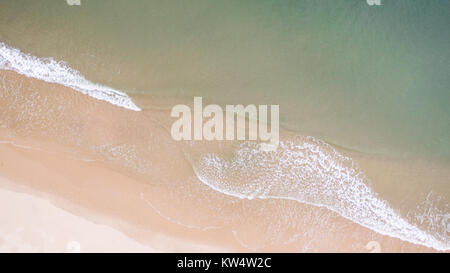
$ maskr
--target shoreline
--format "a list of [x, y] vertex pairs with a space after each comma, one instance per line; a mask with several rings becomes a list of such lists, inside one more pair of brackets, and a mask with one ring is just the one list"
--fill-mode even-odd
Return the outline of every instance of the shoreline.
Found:
[[[29, 117], [37, 121], [56, 121], [33, 127], [27, 131], [21, 131], [21, 124], [29, 126], [23, 118], [34, 113], [23, 113], [20, 107], [28, 107], [27, 103], [17, 105], [18, 109], [4, 114], [18, 122], [0, 129], [2, 139], [26, 146], [38, 147], [42, 150], [26, 149], [12, 146], [7, 143], [0, 144], [0, 176], [30, 188], [33, 193], [42, 192], [66, 210], [120, 230], [141, 244], [153, 246], [155, 234], [164, 233], [178, 241], [192, 241], [215, 251], [285, 251], [289, 252], [304, 251], [333, 252], [338, 251], [367, 252], [366, 244], [371, 241], [379, 241], [383, 252], [431, 252], [435, 250], [379, 234], [350, 221], [329, 210], [289, 200], [241, 200], [214, 192], [204, 185], [195, 185], [185, 193], [178, 187], [165, 184], [158, 180], [162, 173], [168, 182], [178, 179], [186, 179], [192, 176], [192, 166], [186, 163], [181, 152], [167, 155], [167, 150], [177, 149], [177, 145], [162, 147], [152, 146], [151, 152], [159, 158], [155, 169], [143, 174], [130, 172], [130, 168], [115, 168], [120, 162], [103, 162], [99, 155], [90, 153], [83, 144], [77, 147], [65, 142], [64, 136], [81, 134], [82, 140], [91, 145], [116, 145], [133, 138], [139, 139], [140, 135], [127, 135], [126, 128], [136, 128], [126, 122], [148, 122], [156, 144], [165, 137], [165, 130], [157, 127], [169, 118], [163, 113], [154, 112], [131, 113], [79, 93], [75, 94], [70, 88], [25, 77], [13, 72], [0, 70], [0, 76], [14, 84], [20, 84], [21, 88], [32, 88], [35, 93], [24, 93], [25, 98], [37, 94], [45, 98], [44, 102], [57, 110], [68, 97], [78, 103], [68, 106], [63, 115], [45, 105], [35, 105], [31, 110], [47, 108], [48, 112]], [[408, 166], [398, 162], [397, 175], [382, 172], [387, 165], [375, 157], [358, 156], [356, 161], [367, 172], [390, 185], [393, 180], [408, 178]], [[57, 125], [72, 125], [76, 134]], [[263, 225], [263, 231], [254, 232], [255, 223]], [[287, 225], [274, 230], [272, 221]], [[4, 106], [11, 105], [10, 96], [0, 103]], [[448, 171], [440, 170], [437, 177], [447, 177]], [[199, 202], [210, 200], [218, 207], [209, 208], [207, 203]], [[283, 212], [292, 212], [291, 218], [285, 219]], [[183, 251], [183, 247], [179, 246], [167, 251]], [[296, 217], [305, 219], [289, 226]], [[136, 144], [138, 148], [151, 144], [146, 142]], [[222, 215], [213, 216], [219, 208]], [[56, 140], [51, 140], [47, 134], [54, 135]], [[49, 129], [44, 132], [40, 126], [45, 126]], [[197, 225], [204, 225], [200, 228], [188, 228]], [[192, 246], [188, 246], [186, 251], [193, 251]], [[158, 205], [151, 208], [148, 202]], [[64, 155], [75, 155], [71, 159]], [[111, 160], [117, 158], [111, 153]], [[188, 194], [202, 194], [197, 197]], [[326, 218], [326, 223], [319, 223]], [[88, 161], [80, 160], [87, 157]], [[324, 239], [322, 234], [328, 234]], [[193, 200], [200, 197], [200, 201]], [[206, 228], [210, 226], [219, 228]]]
[[[153, 248], [136, 240], [112, 225], [100, 223], [93, 217], [86, 217], [86, 213], [78, 214], [83, 209], [67, 204], [62, 205], [63, 201], [57, 201], [40, 193], [23, 187], [4, 178], [0, 178], [0, 196], [2, 200], [13, 206], [15, 210], [1, 210], [2, 220], [8, 224], [0, 224], [0, 252], [49, 252], [53, 253], [64, 252], [86, 252], [90, 253], [127, 252], [133, 253], [138, 252], [146, 253], [176, 251], [187, 252], [225, 252], [224, 249], [186, 240], [171, 237], [161, 233], [154, 232], [152, 242]], [[71, 206], [75, 208], [68, 209]]]
[[[143, 250], [185, 252], [195, 251], [204, 252], [225, 252], [225, 248], [208, 245], [208, 239], [196, 241], [189, 240], [189, 236], [168, 236], [164, 233], [175, 234], [183, 234], [178, 227], [159, 216], [156, 212], [149, 208], [138, 198], [131, 198], [139, 195], [130, 188], [124, 193], [124, 184], [133, 184], [130, 179], [104, 167], [97, 166], [93, 167], [88, 166], [96, 163], [79, 162], [56, 155], [43, 156], [43, 152], [36, 152], [32, 150], [22, 150], [0, 143], [0, 148], [2, 152], [2, 163], [5, 156], [11, 162], [18, 163], [22, 166], [28, 163], [28, 175], [18, 176], [19, 171], [10, 169], [2, 164], [1, 172], [0, 191], [13, 192], [27, 196], [26, 201], [33, 203], [37, 199], [44, 200], [51, 203], [53, 207], [64, 211], [96, 225], [103, 225], [121, 232], [114, 235], [113, 239], [126, 234], [127, 240], [123, 240], [125, 245], [133, 242], [134, 246], [128, 250], [131, 252]], [[59, 166], [54, 168], [55, 172], [42, 173], [39, 169], [43, 167], [38, 161], [34, 161], [32, 157], [45, 157], [45, 160]], [[86, 179], [94, 179], [97, 177], [98, 184], [115, 189], [104, 194], [98, 189], [101, 185], [88, 186]], [[67, 163], [75, 170], [62, 175], [60, 173]], [[95, 231], [95, 227], [90, 226], [85, 232], [84, 237], [95, 236], [95, 234], [90, 234], [91, 230]], [[65, 178], [73, 184], [57, 186], [55, 185]], [[115, 195], [114, 201], [121, 203], [112, 205], [106, 200], [111, 195]], [[30, 205], [26, 202], [17, 202], [22, 210]], [[122, 246], [114, 246], [113, 252], [122, 252]], [[81, 170], [85, 171], [81, 177], [76, 177], [76, 173]], [[109, 251], [106, 247], [99, 245], [100, 251]], [[54, 219], [58, 222], [65, 221], [64, 217]], [[45, 214], [52, 211], [48, 208], [43, 208]], [[82, 181], [84, 185], [76, 185], [78, 179]], [[125, 196], [133, 196], [125, 200], [119, 201]], [[74, 224], [84, 224], [78, 219]], [[15, 158], [20, 162], [15, 162], [11, 158]], [[139, 206], [139, 211], [134, 210]], [[106, 241], [100, 240], [99, 244]], [[111, 186], [113, 180], [115, 185]]]
[[[132, 194], [137, 185], [128, 178], [120, 175], [106, 167], [97, 166], [93, 168], [88, 165], [98, 164], [94, 162], [79, 162], [56, 155], [46, 156], [41, 152], [14, 147], [8, 144], [0, 144], [2, 166], [0, 168], [1, 177], [8, 177], [0, 179], [0, 193], [11, 192], [28, 196], [21, 201], [17, 201], [19, 210], [24, 210], [37, 199], [52, 203], [53, 207], [80, 218], [74, 224], [82, 224], [87, 221], [99, 225], [118, 230], [120, 234], [112, 234], [114, 241], [124, 233], [128, 239], [122, 241], [125, 245], [133, 243], [129, 248], [116, 245], [111, 249], [99, 245], [93, 251], [121, 252], [126, 251], [134, 252], [150, 250], [176, 252], [250, 252], [254, 251], [271, 252], [340, 252], [344, 251], [357, 252], [370, 252], [358, 237], [355, 242], [343, 241], [335, 236], [337, 231], [358, 234], [367, 234], [368, 243], [372, 241], [379, 242], [382, 252], [435, 252], [435, 250], [421, 246], [408, 243], [395, 238], [378, 234], [341, 217], [337, 215], [328, 216], [333, 222], [330, 227], [334, 226], [335, 232], [330, 232], [332, 236], [324, 238], [320, 235], [325, 227], [310, 226], [311, 230], [302, 230], [307, 233], [316, 230], [312, 233], [319, 237], [309, 239], [316, 240], [321, 247], [317, 249], [308, 249], [308, 245], [302, 245], [297, 242], [293, 244], [275, 247], [264, 247], [256, 249], [248, 248], [234, 236], [233, 230], [225, 228], [214, 228], [204, 229], [190, 228], [171, 221], [160, 214], [139, 198], [132, 199], [123, 197]], [[290, 203], [290, 207], [300, 207], [300, 210], [308, 210], [303, 216], [318, 213], [330, 213], [324, 209], [288, 200], [279, 200], [280, 203]], [[28, 175], [19, 175], [19, 170], [13, 170], [3, 163], [6, 157], [11, 161], [7, 164], [11, 166], [18, 164], [22, 166], [27, 165]], [[84, 237], [95, 236], [96, 226], [86, 227]], [[51, 164], [55, 172], [41, 171], [43, 161]], [[82, 175], [94, 179], [90, 183], [77, 175], [82, 169], [86, 175]], [[67, 216], [55, 217], [55, 223], [65, 223]], [[66, 173], [62, 170], [66, 164], [70, 164], [75, 170]], [[62, 176], [72, 182], [56, 187], [56, 183], [61, 183]], [[51, 213], [51, 209], [45, 207], [41, 209], [43, 214]], [[14, 225], [14, 217], [8, 221], [9, 225]], [[347, 240], [353, 236], [339, 234]], [[105, 200], [112, 197], [115, 202], [109, 202]], [[110, 190], [99, 190], [102, 185]], [[138, 192], [134, 191], [134, 197], [138, 197]], [[93, 181], [97, 183], [88, 186]], [[90, 251], [88, 246], [84, 251]], [[99, 244], [106, 241], [99, 240]], [[10, 160], [14, 157], [17, 161]], [[55, 166], [58, 161], [60, 166]]]

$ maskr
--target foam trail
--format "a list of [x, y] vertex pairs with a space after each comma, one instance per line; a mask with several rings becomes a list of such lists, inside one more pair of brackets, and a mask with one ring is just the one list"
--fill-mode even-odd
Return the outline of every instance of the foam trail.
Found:
[[122, 92], [109, 87], [93, 83], [83, 77], [80, 72], [67, 66], [65, 63], [57, 61], [52, 58], [39, 58], [22, 52], [18, 49], [7, 46], [4, 42], [0, 42], [0, 69], [11, 70], [23, 75], [52, 83], [60, 84], [69, 87], [82, 93], [90, 96], [99, 100], [105, 101], [117, 106], [136, 111], [142, 110], [137, 107], [128, 95]]
[[354, 222], [379, 233], [413, 243], [422, 245], [440, 250], [450, 250], [449, 240], [423, 230], [408, 222], [397, 213], [368, 186], [369, 181], [351, 159], [340, 154], [331, 146], [319, 140], [309, 137], [297, 137], [292, 140], [280, 142], [280, 146], [276, 152], [261, 152], [256, 143], [248, 142], [240, 145], [231, 158], [225, 157], [211, 153], [200, 157], [197, 161], [193, 161], [193, 167], [196, 174], [201, 181], [215, 190], [231, 196], [250, 199], [257, 198], [263, 199], [270, 198], [295, 200], [301, 202], [327, 208]]

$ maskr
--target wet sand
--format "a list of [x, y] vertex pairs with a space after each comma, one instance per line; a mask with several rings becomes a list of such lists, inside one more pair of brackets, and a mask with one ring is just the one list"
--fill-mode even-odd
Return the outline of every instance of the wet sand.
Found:
[[[82, 251], [168, 251], [181, 252], [203, 251], [226, 252], [267, 251], [308, 252], [368, 252], [373, 249], [367, 246], [379, 244], [381, 252], [432, 252], [436, 250], [382, 235], [350, 221], [327, 209], [300, 203], [292, 200], [256, 200], [241, 199], [219, 193], [198, 182], [194, 182], [195, 176], [178, 144], [170, 139], [166, 126], [169, 120], [166, 110], [129, 111], [89, 97], [62, 86], [24, 77], [14, 72], [0, 70], [0, 78], [3, 82], [0, 99], [0, 116], [4, 122], [0, 130], [0, 176], [2, 193], [21, 213], [21, 220], [11, 213], [14, 209], [2, 210], [0, 231], [10, 231], [13, 226], [25, 226], [48, 231], [48, 221], [54, 221], [52, 229], [72, 221], [75, 235], [76, 226], [83, 226], [80, 242], [86, 240], [88, 246], [81, 245]], [[436, 177], [445, 181], [449, 174], [444, 168], [431, 169], [422, 162], [389, 162], [381, 158], [348, 152], [368, 175], [387, 182], [384, 191], [400, 195], [402, 188], [390, 192], [389, 187], [395, 179], [429, 179]], [[159, 160], [153, 161], [151, 170], [140, 170], [138, 160], [132, 167], [117, 161], [113, 153], [105, 155], [90, 148], [117, 145], [133, 142], [140, 152], [143, 147], [151, 146], [149, 153]], [[24, 245], [42, 245], [44, 239], [32, 233], [29, 237], [16, 234]], [[12, 251], [60, 251], [62, 243], [56, 243], [57, 247], [43, 248], [13, 248]], [[24, 219], [31, 213], [30, 206], [36, 207], [46, 217], [41, 220]], [[64, 241], [71, 236], [70, 229], [53, 236], [57, 242]], [[147, 130], [136, 131], [134, 124], [148, 124]], [[415, 169], [422, 177], [410, 172], [412, 163], [418, 165]], [[396, 172], [386, 172], [386, 166], [395, 166]], [[3, 235], [0, 246], [9, 249]], [[104, 239], [95, 235], [106, 230]], [[94, 247], [90, 237], [97, 239]], [[111, 239], [118, 244], [109, 245]], [[70, 106], [64, 103], [70, 99]]]

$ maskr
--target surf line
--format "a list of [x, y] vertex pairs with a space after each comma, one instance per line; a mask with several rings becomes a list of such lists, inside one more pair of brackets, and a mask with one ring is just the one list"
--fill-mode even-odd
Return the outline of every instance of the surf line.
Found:
[[[263, 141], [259, 145], [260, 149], [264, 151], [274, 151], [278, 148], [279, 142], [279, 105], [270, 105], [270, 132], [268, 128], [268, 105], [261, 105], [257, 106], [252, 104], [246, 106], [240, 105], [226, 105], [225, 110], [225, 115], [221, 106], [213, 104], [208, 105], [203, 108], [203, 104], [202, 97], [194, 97], [194, 104], [193, 119], [191, 108], [186, 105], [180, 104], [173, 107], [171, 113], [171, 117], [178, 118], [172, 125], [171, 130], [171, 135], [173, 139], [177, 141], [186, 140], [205, 140], [210, 141], [215, 140], [219, 141], [226, 140], [244, 140]], [[204, 123], [204, 118], [208, 120]], [[192, 127], [192, 118], [194, 122]], [[248, 135], [246, 129], [248, 126]]]

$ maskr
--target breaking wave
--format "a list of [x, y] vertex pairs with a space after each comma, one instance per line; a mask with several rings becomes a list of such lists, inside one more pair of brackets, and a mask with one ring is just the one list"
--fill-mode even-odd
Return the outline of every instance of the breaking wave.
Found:
[[340, 154], [331, 146], [312, 137], [297, 137], [293, 139], [281, 142], [277, 151], [269, 152], [260, 151], [256, 143], [246, 142], [240, 145], [232, 156], [221, 156], [211, 153], [200, 157], [193, 163], [194, 171], [200, 180], [212, 188], [225, 194], [241, 198], [252, 199], [256, 198], [265, 199], [270, 198], [289, 199], [321, 207], [325, 207], [356, 223], [382, 234], [441, 250], [450, 250], [449, 242], [444, 238], [430, 234], [407, 221], [397, 213], [369, 187], [369, 180], [350, 158]]
[[52, 83], [60, 84], [73, 89], [97, 99], [131, 110], [140, 111], [141, 109], [137, 107], [128, 95], [122, 92], [109, 87], [93, 83], [83, 77], [80, 72], [67, 66], [64, 62], [54, 60], [53, 58], [39, 58], [22, 52], [18, 49], [7, 46], [4, 42], [0, 42], [0, 69], [11, 70], [23, 75]]

